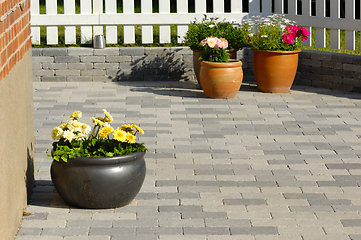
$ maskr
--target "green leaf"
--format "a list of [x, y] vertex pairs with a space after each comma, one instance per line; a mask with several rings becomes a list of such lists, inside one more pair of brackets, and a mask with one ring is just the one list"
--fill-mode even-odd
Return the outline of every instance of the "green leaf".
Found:
[[65, 154], [61, 156], [61, 159], [65, 162], [67, 162], [68, 158], [66, 154]]

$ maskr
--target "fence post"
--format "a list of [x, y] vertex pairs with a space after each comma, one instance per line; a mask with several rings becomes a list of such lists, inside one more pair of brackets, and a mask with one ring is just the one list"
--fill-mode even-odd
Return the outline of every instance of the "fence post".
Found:
[[282, 0], [275, 0], [275, 5], [274, 10], [275, 8], [275, 13], [282, 14], [284, 13], [284, 1]]
[[[338, 49], [340, 49], [340, 30], [338, 29], [330, 29], [330, 41], [331, 48]], [[330, 17], [335, 18], [340, 18], [340, 1], [330, 1]]]
[[[92, 41], [92, 26], [81, 26], [81, 43], [84, 44], [90, 44]], [[91, 0], [80, 0], [80, 13], [83, 14], [91, 14]]]
[[[48, 26], [46, 27], [47, 37], [47, 44], [58, 44], [58, 27], [56, 26]], [[57, 1], [55, 0], [46, 0], [46, 14], [49, 15], [56, 15], [57, 13]]]
[[273, 14], [272, 13], [272, 1], [262, 1], [262, 13], [266, 14], [267, 15]]
[[249, 0], [249, 13], [252, 15], [256, 15], [257, 13], [257, 16], [260, 12], [260, 0]]
[[[178, 37], [177, 41], [178, 43], [182, 43], [185, 35], [188, 30], [188, 26], [187, 25], [183, 25], [179, 24], [177, 26], [177, 33]], [[177, 13], [181, 13], [180, 14], [184, 13], [188, 13], [188, 0], [177, 0]]]
[[[170, 25], [164, 25], [160, 24], [159, 27], [159, 42], [162, 43], [169, 43], [171, 42], [171, 38]], [[170, 13], [170, 1], [168, 0], [159, 0], [159, 13]]]
[[[311, 0], [303, 0], [302, 3], [302, 15], [311, 17]], [[305, 26], [304, 28], [311, 32], [309, 33], [311, 34], [307, 40], [303, 42], [303, 45], [306, 46], [311, 46], [312, 42], [311, 40], [312, 38], [312, 34], [311, 27], [309, 26]]]
[[[93, 0], [93, 14], [95, 14], [99, 15], [103, 13], [103, 0]], [[103, 35], [103, 26], [98, 25], [93, 27], [93, 35]], [[92, 38], [93, 40], [93, 37]]]
[[297, 0], [288, 0], [288, 14], [291, 15], [297, 15]]
[[[115, 44], [118, 42], [117, 31], [117, 26], [115, 25], [111, 25], [113, 26], [106, 26], [106, 42], [110, 44]], [[105, 0], [105, 12], [108, 13], [117, 13], [117, 1], [115, 0]]]
[[[324, 28], [318, 28], [317, 26], [316, 31], [316, 47], [322, 47], [322, 48], [326, 47], [326, 29]], [[317, 0], [316, 3], [316, 16], [319, 17], [325, 17], [326, 15], [326, 0]]]
[[[348, 50], [355, 50], [355, 31], [353, 30], [345, 30], [345, 49]], [[355, 0], [345, 0], [345, 18], [347, 19], [351, 19], [355, 20]]]
[[[134, 25], [124, 25], [124, 32], [123, 30], [124, 36], [124, 43], [126, 44], [130, 44], [135, 43], [135, 29]], [[134, 14], [134, 2], [133, 0], [123, 1], [123, 13], [128, 14]]]
[[224, 11], [224, 1], [221, 1], [213, 0], [213, 12], [216, 13], [222, 13], [223, 15]]
[[[142, 32], [142, 43], [144, 44], [149, 43], [153, 43], [153, 26], [151, 25], [143, 25], [141, 26]], [[141, 0], [141, 13], [152, 13], [152, 0]]]
[[[32, 44], [40, 45], [41, 44], [40, 37], [40, 26], [32, 26], [31, 29], [31, 40]], [[31, 0], [31, 15], [39, 15], [39, 0]]]
[[242, 1], [236, 0], [231, 0], [231, 13], [242, 13], [243, 11]]
[[[65, 44], [76, 44], [76, 27], [74, 26], [66, 26], [64, 27], [65, 35]], [[64, 0], [64, 14], [68, 14], [70, 15], [75, 14], [75, 0]]]

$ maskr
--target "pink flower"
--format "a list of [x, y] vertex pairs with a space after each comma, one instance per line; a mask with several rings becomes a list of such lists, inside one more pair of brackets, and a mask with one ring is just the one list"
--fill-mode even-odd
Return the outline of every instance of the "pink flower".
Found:
[[299, 27], [300, 36], [302, 36], [302, 40], [305, 41], [307, 40], [310, 34], [310, 32], [306, 29], [301, 26], [302, 27]]
[[284, 42], [291, 45], [292, 44], [294, 44], [294, 36], [291, 34], [284, 34], [282, 37]]
[[200, 43], [200, 45], [203, 46], [207, 44], [210, 48], [218, 49], [219, 48], [226, 48], [228, 47], [228, 43], [227, 40], [222, 38], [220, 39], [216, 37], [209, 37], [205, 39], [203, 39]]
[[218, 39], [214, 37], [208, 37], [210, 38], [206, 38], [206, 43], [207, 43], [209, 47], [214, 48], [217, 44], [218, 40], [217, 42]]
[[221, 48], [227, 48], [228, 47], [228, 43], [227, 40], [223, 39], [219, 39], [218, 46]]

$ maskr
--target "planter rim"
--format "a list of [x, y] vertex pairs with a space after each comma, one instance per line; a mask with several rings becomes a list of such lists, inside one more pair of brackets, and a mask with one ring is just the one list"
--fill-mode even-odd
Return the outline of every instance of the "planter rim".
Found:
[[201, 66], [213, 67], [214, 68], [224, 68], [226, 64], [228, 68], [238, 67], [237, 68], [242, 66], [243, 65], [242, 61], [234, 59], [229, 59], [228, 62], [215, 62], [201, 61]]
[[[203, 52], [203, 50], [201, 49], [191, 49], [192, 51], [197, 52]], [[227, 52], [236, 51], [240, 50], [238, 49], [226, 49]]]
[[262, 52], [276, 53], [285, 54], [290, 54], [297, 53], [301, 52], [301, 49], [290, 51], [284, 51], [268, 50], [256, 50], [251, 48], [252, 51], [255, 52], [257, 51]]
[[130, 162], [142, 157], [145, 155], [145, 151], [143, 152], [136, 152], [129, 154], [119, 156], [107, 157], [78, 157], [70, 159], [68, 159], [68, 162], [64, 162], [60, 159], [58, 163], [56, 160], [57, 163], [64, 164], [73, 165], [71, 166], [80, 165], [89, 165], [87, 166], [94, 165], [110, 165], [114, 164]]

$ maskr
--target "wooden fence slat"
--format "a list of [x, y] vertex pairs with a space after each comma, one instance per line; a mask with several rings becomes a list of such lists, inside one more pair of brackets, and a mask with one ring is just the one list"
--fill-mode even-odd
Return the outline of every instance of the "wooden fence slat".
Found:
[[291, 15], [297, 15], [297, 0], [288, 0], [288, 14]]
[[[92, 43], [92, 27], [90, 26], [81, 26], [81, 43], [84, 44], [88, 44]], [[83, 14], [91, 14], [91, 0], [80, 0], [80, 13]]]
[[275, 13], [282, 14], [284, 13], [284, 1], [282, 0], [275, 0], [275, 5], [274, 10], [275, 8]]
[[[345, 30], [345, 49], [348, 50], [355, 50], [355, 31], [351, 30]], [[345, 18], [350, 19], [355, 19], [355, 0], [345, 0]]]
[[[93, 0], [93, 13], [96, 14], [102, 14], [103, 12], [103, 0]], [[94, 26], [93, 29], [93, 35], [103, 35], [103, 26]]]
[[[141, 26], [142, 32], [142, 43], [145, 44], [149, 43], [153, 43], [153, 26], [151, 25], [143, 25]], [[152, 0], [141, 0], [141, 13], [152, 13]]]
[[[54, 45], [58, 44], [58, 27], [56, 26], [48, 26], [46, 27], [47, 37], [47, 44], [51, 45], [55, 44]], [[46, 0], [46, 14], [52, 15], [56, 15], [57, 13], [57, 1], [55, 0]]]
[[[31, 40], [32, 44], [40, 45], [41, 44], [40, 39], [40, 26], [32, 26], [31, 29]], [[39, 0], [31, 0], [31, 12], [32, 16], [40, 15], [39, 14]]]
[[[340, 30], [338, 29], [330, 29], [330, 47], [336, 49], [340, 49]], [[330, 1], [330, 17], [333, 18], [339, 18], [340, 16], [340, 1]]]
[[[322, 47], [322, 48], [326, 47], [326, 29], [317, 27], [316, 30], [316, 47]], [[325, 17], [326, 15], [326, 0], [316, 0], [316, 16], [321, 17]]]
[[249, 13], [258, 14], [260, 13], [260, 0], [249, 0]]
[[242, 13], [243, 11], [242, 1], [238, 0], [231, 0], [231, 13]]
[[[134, 13], [134, 0], [123, 1], [123, 13], [117, 13], [117, 0], [80, 0], [80, 14], [75, 14], [75, 0], [64, 0], [64, 14], [57, 14], [57, 0], [46, 0], [46, 14], [39, 14], [39, 0], [31, 0], [31, 28], [32, 44], [40, 44], [40, 26], [46, 26], [47, 32], [47, 44], [58, 44], [58, 26], [65, 26], [65, 44], [76, 44], [76, 25], [81, 25], [81, 44], [91, 43], [94, 34], [103, 34], [104, 25], [107, 43], [118, 43], [117, 25], [124, 25], [124, 44], [130, 44], [135, 43], [135, 24], [141, 25], [142, 33], [142, 43], [153, 43], [153, 24], [159, 25], [159, 43], [171, 43], [171, 24], [177, 25], [178, 43], [182, 43], [189, 24], [195, 17], [200, 21], [206, 14], [208, 18], [215, 17], [227, 17], [241, 23], [244, 18], [254, 15], [269, 15], [273, 8], [275, 13], [283, 13], [286, 1], [288, 6], [286, 18], [296, 21], [300, 25], [311, 31], [311, 26], [316, 28], [316, 47], [326, 47], [326, 28], [330, 28], [331, 48], [340, 48], [340, 29], [345, 30], [345, 49], [350, 50], [355, 50], [355, 34], [361, 27], [361, 21], [355, 19], [355, 0], [345, 0], [345, 18], [340, 19], [340, 0], [330, 1], [330, 17], [325, 17], [326, 0], [302, 0], [302, 15], [297, 15], [297, 0], [262, 0], [262, 8], [260, 0], [249, 0], [249, 13], [243, 13], [243, 0], [231, 0], [231, 13], [225, 13], [224, 0], [213, 0], [213, 13], [206, 13], [207, 5], [208, 0], [195, 0], [195, 13], [188, 13], [188, 0], [176, 0], [177, 8], [177, 13], [170, 13], [170, 0], [159, 0], [159, 13], [153, 13], [152, 0], [141, 0], [141, 13]], [[311, 16], [311, 2], [316, 1], [316, 16]], [[303, 45], [311, 46], [311, 38]], [[105, 13], [103, 13], [103, 4], [105, 4]]]
[[[170, 43], [171, 41], [171, 34], [170, 25], [160, 25], [159, 28], [159, 42], [162, 43]], [[168, 0], [159, 0], [159, 13], [170, 13], [170, 1]]]
[[[65, 26], [64, 28], [65, 34], [65, 44], [76, 44], [76, 27], [74, 26]], [[75, 14], [75, 0], [64, 0], [64, 14], [71, 14], [71, 15]]]
[[269, 15], [272, 14], [272, 1], [262, 1], [262, 13]]
[[[107, 26], [105, 27], [106, 31], [106, 43], [111, 44], [117, 44], [118, 42], [117, 30], [117, 26], [115, 25], [111, 25], [113, 26]], [[117, 13], [117, 1], [115, 0], [105, 0], [105, 12], [108, 13]]]
[[213, 12], [216, 13], [224, 13], [224, 1], [214, 0], [213, 1]]
[[[311, 15], [311, 0], [303, 0], [302, 3], [302, 15], [310, 17]], [[311, 46], [312, 42], [311, 40], [312, 38], [312, 34], [311, 27], [309, 26], [305, 26], [303, 27], [309, 31], [310, 31], [310, 35], [308, 39], [305, 41], [303, 43], [304, 46]]]
[[[134, 24], [130, 24], [128, 25], [124, 25], [124, 32], [123, 30], [124, 36], [124, 43], [127, 44], [131, 44], [135, 43], [135, 29]], [[130, 0], [126, 1], [123, 1], [123, 13], [132, 14], [134, 14], [134, 0]]]
[[[177, 27], [177, 35], [178, 37], [177, 41], [178, 43], [182, 43], [185, 35], [188, 30], [188, 26], [184, 24], [178, 24]], [[188, 0], [177, 0], [177, 13], [180, 14], [184, 13], [188, 13]]]
[[195, 0], [195, 12], [198, 13], [204, 13], [205, 15], [206, 11], [206, 0]]

